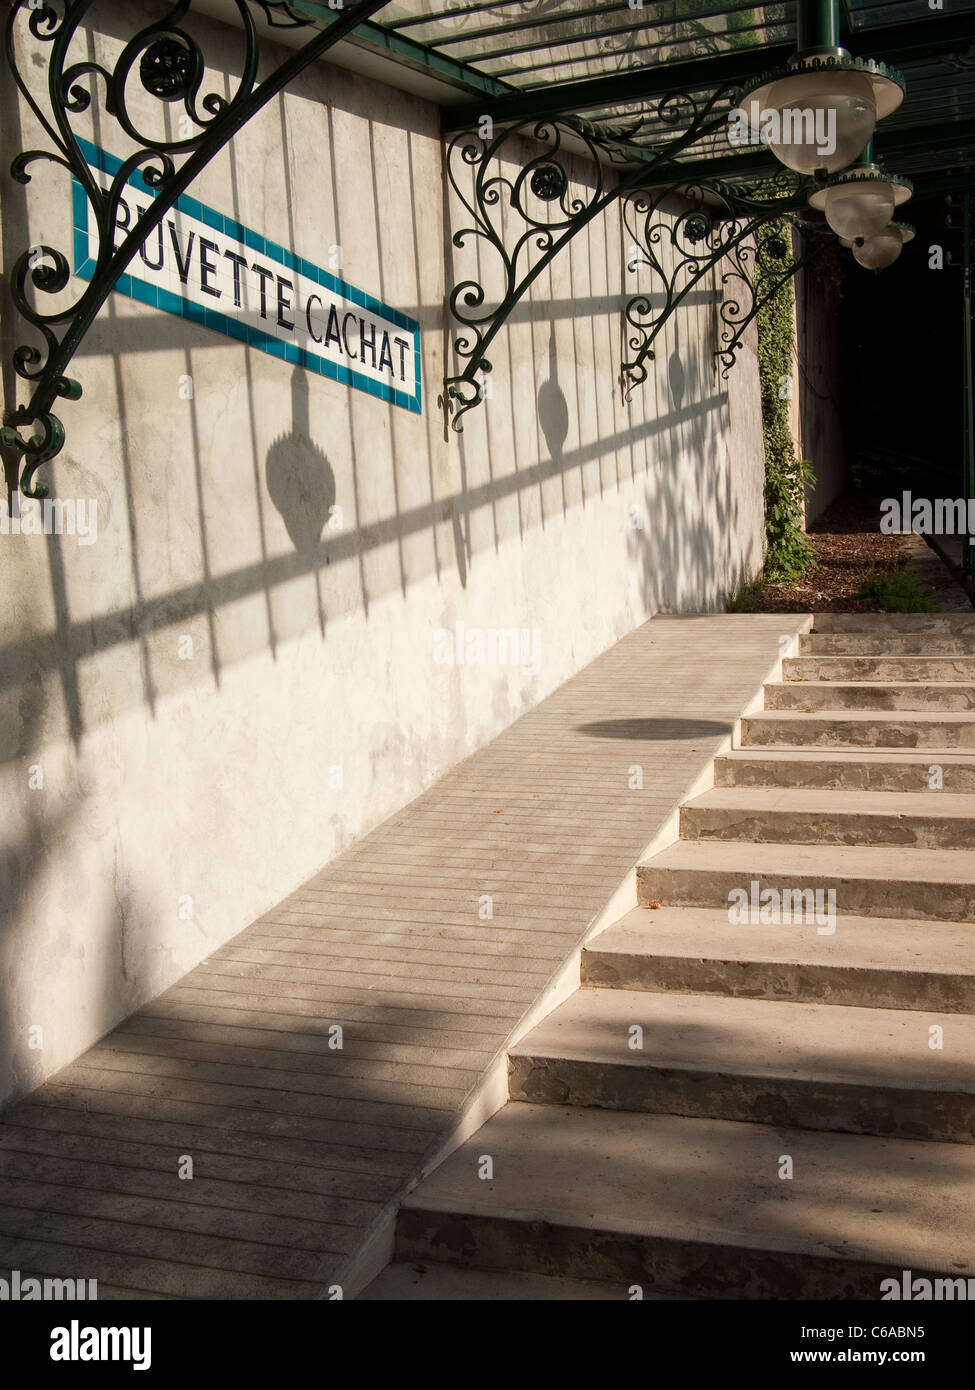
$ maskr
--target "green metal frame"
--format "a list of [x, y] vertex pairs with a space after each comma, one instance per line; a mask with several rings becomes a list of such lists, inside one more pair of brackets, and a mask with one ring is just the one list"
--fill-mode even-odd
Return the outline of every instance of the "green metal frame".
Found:
[[[619, 153], [593, 135], [584, 122], [518, 122], [485, 141], [474, 129], [455, 136], [447, 150], [447, 172], [452, 188], [472, 220], [453, 234], [453, 244], [461, 250], [470, 243], [494, 253], [503, 275], [504, 291], [499, 301], [487, 305], [487, 291], [479, 279], [464, 279], [453, 287], [447, 301], [451, 312], [463, 328], [454, 348], [465, 364], [460, 372], [444, 377], [444, 403], [449, 412], [453, 402], [452, 427], [462, 432], [464, 415], [485, 397], [482, 375], [493, 368], [487, 354], [495, 337], [532, 284], [569, 242], [610, 206], [638, 189], [659, 185], [675, 167], [675, 156], [726, 121], [727, 103], [736, 101], [740, 89], [720, 86], [704, 96], [668, 93], [657, 102], [656, 115], [675, 134], [647, 156], [646, 162], [622, 173], [612, 182], [604, 162]], [[590, 189], [572, 194], [571, 160], [580, 145], [591, 158], [595, 172]], [[536, 152], [526, 159], [519, 158], [517, 140], [525, 138], [538, 142]], [[520, 170], [510, 178], [495, 164], [509, 154]], [[518, 227], [509, 249], [505, 239], [505, 219]]]
[[[496, 135], [484, 140], [470, 127], [455, 135], [448, 146], [448, 177], [472, 221], [452, 238], [459, 249], [473, 239], [494, 253], [504, 270], [504, 293], [490, 304], [482, 279], [464, 279], [449, 293], [449, 308], [463, 329], [454, 344], [464, 368], [445, 378], [443, 401], [458, 432], [468, 411], [484, 399], [490, 346], [518, 302], [558, 253], [612, 203], [622, 201], [624, 220], [638, 249], [636, 264], [650, 270], [658, 292], [632, 295], [623, 311], [625, 352], [619, 378], [625, 400], [647, 378], [658, 334], [692, 289], [727, 259], [721, 278], [721, 341], [716, 353], [726, 376], [734, 363], [745, 329], [777, 290], [819, 254], [830, 238], [808, 233], [799, 258], [783, 255], [781, 272], [763, 265], [760, 291], [755, 278], [756, 232], [767, 223], [804, 208], [815, 183], [788, 173], [768, 151], [752, 150], [741, 156], [687, 157], [689, 151], [718, 129], [772, 60], [785, 57], [767, 46], [685, 63], [667, 64], [506, 97], [478, 113], [478, 120], [516, 118]], [[800, 55], [806, 65], [842, 63], [889, 78], [890, 70], [873, 58], [853, 57], [839, 46], [840, 28], [836, 0], [800, 0], [797, 13]], [[638, 99], [645, 104], [652, 93], [653, 113], [641, 112], [629, 129], [581, 119], [578, 110]], [[564, 137], [585, 145], [598, 173], [582, 196], [570, 197]], [[493, 161], [513, 152], [515, 138], [530, 136], [540, 145], [512, 178], [494, 170]], [[931, 43], [934, 20], [893, 27], [892, 46], [905, 29]], [[676, 192], [686, 200], [674, 220], [657, 220], [664, 202]], [[632, 165], [610, 186], [602, 160], [617, 159]], [[930, 128], [918, 133], [900, 131], [897, 148], [931, 140]], [[469, 106], [444, 113], [445, 130], [473, 110]], [[504, 244], [504, 220], [517, 226], [510, 248]], [[455, 175], [458, 163], [474, 181], [469, 191]], [[635, 140], [643, 124], [652, 132], [645, 146]], [[876, 35], [871, 31], [863, 39], [873, 49]], [[661, 128], [675, 132], [672, 139], [660, 139]]]
[[[603, 107], [624, 106], [638, 100], [670, 91], [689, 91], [716, 84], [743, 83], [787, 62], [796, 49], [792, 42], [743, 48], [734, 52], [651, 66], [565, 83], [556, 83], [500, 97], [486, 104], [465, 102], [443, 107], [443, 129], [449, 133], [468, 127], [484, 114], [499, 122], [557, 117]], [[880, 26], [841, 31], [841, 43], [855, 56], [871, 56], [885, 62], [901, 63], [922, 58], [951, 57], [973, 40], [972, 15], [933, 12], [926, 17]]]
[[[71, 276], [66, 256], [49, 246], [27, 248], [12, 269], [11, 286], [15, 306], [45, 345], [22, 344], [13, 355], [16, 372], [34, 388], [29, 403], [6, 411], [0, 441], [24, 457], [20, 488], [26, 495], [45, 496], [34, 475], [64, 447], [64, 429], [52, 408], [58, 399], [78, 399], [82, 387], [65, 372], [104, 301], [143, 242], [214, 155], [291, 79], [341, 40], [393, 60], [465, 93], [465, 102], [442, 107], [448, 179], [471, 220], [452, 237], [458, 249], [474, 241], [500, 264], [504, 289], [498, 302], [489, 305], [481, 279], [466, 279], [451, 290], [448, 306], [462, 327], [455, 345], [463, 367], [445, 380], [445, 400], [460, 431], [465, 413], [481, 400], [491, 344], [519, 301], [560, 251], [610, 205], [619, 202], [642, 223], [644, 261], [663, 286], [662, 307], [637, 294], [624, 308], [631, 356], [621, 366], [621, 383], [629, 390], [646, 377], [656, 335], [693, 287], [726, 257], [720, 357], [726, 373], [757, 307], [748, 259], [757, 228], [797, 206], [808, 190], [794, 189], [783, 199], [782, 166], [765, 150], [700, 157], [697, 148], [724, 125], [727, 111], [762, 72], [791, 58], [794, 45], [774, 42], [663, 64], [644, 61], [604, 76], [521, 89], [443, 51], [480, 35], [514, 34], [515, 43], [483, 54], [480, 61], [528, 50], [519, 37], [540, 26], [561, 24], [586, 13], [596, 22], [605, 7], [560, 14], [556, 5], [520, 6], [512, 25], [477, 23], [492, 7], [472, 6], [475, 29], [452, 31], [436, 42], [419, 42], [406, 31], [457, 15], [455, 8], [381, 24], [371, 18], [388, 0], [367, 0], [338, 11], [320, 0], [232, 0], [245, 33], [246, 56], [240, 85], [230, 101], [212, 92], [200, 98], [205, 69], [202, 52], [181, 24], [194, 0], [171, 0], [165, 18], [138, 31], [110, 72], [91, 61], [66, 66], [68, 48], [95, 0], [62, 0], [33, 9], [34, 0], [14, 0], [6, 31], [7, 61], [17, 84], [50, 138], [51, 150], [24, 150], [13, 162], [12, 175], [26, 184], [32, 163], [46, 159], [71, 171], [86, 192], [99, 238], [95, 275], [73, 307], [44, 315], [33, 299], [64, 290]], [[903, 61], [955, 56], [971, 37], [971, 15], [938, 14], [884, 26], [838, 26], [834, 0], [799, 0], [799, 44]], [[70, 117], [87, 109], [103, 81], [105, 110], [139, 146], [105, 191], [95, 183], [71, 130]], [[190, 138], [159, 142], [138, 131], [126, 108], [125, 84], [134, 70], [158, 100], [181, 102], [196, 131]], [[881, 154], [892, 161], [913, 152], [958, 151], [975, 144], [975, 120], [889, 130], [877, 140]], [[45, 116], [17, 67], [13, 30], [24, 18], [36, 40], [51, 44]], [[309, 27], [312, 37], [261, 83], [256, 82], [261, 40], [254, 14], [274, 26]], [[115, 220], [125, 181], [138, 169], [157, 196], [116, 246]], [[638, 34], [642, 25], [622, 18], [613, 28], [552, 38], [555, 46]], [[675, 225], [652, 222], [668, 192], [689, 198]], [[570, 190], [572, 157], [587, 154], [596, 173], [589, 187]], [[499, 166], [523, 137], [537, 142], [534, 154], [516, 156], [516, 174], [502, 174]], [[968, 187], [968, 174], [938, 174], [949, 187]], [[669, 271], [657, 251], [667, 236], [673, 253]], [[638, 102], [642, 108], [626, 119], [612, 113]], [[484, 116], [500, 129], [482, 140]], [[745, 189], [772, 188], [773, 197]]]
[[[647, 268], [653, 276], [653, 290], [644, 289], [630, 298], [623, 311], [625, 344], [631, 355], [621, 363], [620, 383], [625, 401], [647, 379], [657, 338], [670, 317], [694, 288], [723, 262], [727, 265], [721, 272], [720, 339], [714, 353], [726, 378], [734, 364], [746, 330], [761, 309], [797, 273], [811, 263], [832, 240], [822, 223], [802, 224], [794, 215], [805, 207], [811, 182], [783, 170], [761, 199], [717, 183], [691, 188], [684, 185], [650, 194], [628, 194], [622, 217], [635, 249], [626, 265], [633, 274]], [[762, 226], [786, 219], [805, 241], [802, 253], [793, 259], [790, 246], [770, 237], [760, 251], [757, 233]], [[679, 193], [685, 204], [675, 217], [659, 218], [672, 194]]]
[[[37, 470], [56, 456], [64, 446], [64, 427], [52, 408], [59, 399], [78, 400], [83, 387], [65, 372], [104, 302], [150, 232], [159, 225], [188, 186], [238, 131], [299, 73], [386, 4], [388, 0], [365, 0], [346, 11], [331, 11], [328, 26], [318, 29], [307, 16], [307, 6], [263, 0], [234, 0], [244, 30], [246, 47], [240, 82], [230, 100], [214, 92], [201, 96], [206, 64], [198, 42], [181, 26], [193, 0], [176, 0], [162, 19], [141, 29], [127, 42], [111, 72], [93, 60], [66, 64], [69, 49], [94, 0], [62, 0], [62, 12], [15, 0], [5, 29], [6, 60], [18, 87], [48, 136], [53, 148], [24, 150], [12, 161], [11, 176], [26, 185], [36, 161], [48, 161], [69, 171], [83, 188], [98, 235], [98, 252], [92, 277], [79, 299], [68, 308], [44, 313], [32, 303], [27, 284], [43, 295], [64, 291], [72, 274], [67, 256], [48, 244], [25, 248], [11, 274], [12, 299], [21, 317], [42, 336], [44, 348], [25, 342], [13, 354], [15, 371], [33, 387], [29, 403], [5, 410], [0, 442], [24, 456], [19, 488], [26, 496], [46, 497], [48, 487], [33, 482]], [[139, 147], [122, 165], [106, 191], [98, 186], [74, 135], [69, 117], [89, 109], [97, 82], [104, 82], [104, 110]], [[143, 87], [160, 101], [179, 102], [196, 129], [188, 138], [159, 141], [141, 131], [127, 105], [127, 83], [135, 71]], [[15, 29], [22, 15], [35, 39], [52, 45], [46, 73], [49, 112], [44, 112], [16, 64]], [[258, 84], [257, 77], [262, 41], [254, 16], [256, 9], [273, 28], [312, 28], [312, 37]], [[139, 169], [156, 196], [115, 246], [117, 212], [128, 178]], [[26, 437], [22, 431], [34, 423], [40, 432]], [[178, 169], [173, 156], [188, 155]]]

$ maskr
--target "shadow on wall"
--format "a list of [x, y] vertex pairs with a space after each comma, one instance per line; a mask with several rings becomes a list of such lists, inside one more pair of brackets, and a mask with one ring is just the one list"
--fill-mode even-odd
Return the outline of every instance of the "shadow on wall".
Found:
[[[652, 476], [653, 534], [629, 533], [641, 552], [642, 583], [655, 609], [681, 573], [687, 590], [703, 593], [713, 579], [723, 535], [734, 536], [735, 500], [727, 490], [717, 502], [717, 522], [702, 514], [700, 492], [712, 466], [708, 451], [728, 413], [726, 393], [704, 395], [698, 359], [675, 348], [668, 374], [672, 395], [654, 410], [648, 382], [646, 421], [635, 410], [590, 441], [571, 445], [570, 385], [580, 366], [557, 353], [554, 319], [585, 320], [607, 312], [605, 293], [571, 299], [519, 305], [518, 320], [549, 324], [547, 373], [537, 395], [537, 422], [545, 450], [524, 467], [471, 483], [456, 436], [444, 454], [438, 414], [429, 404], [415, 428], [426, 437], [426, 480], [401, 454], [399, 412], [349, 390], [343, 403], [333, 384], [260, 354], [261, 377], [290, 385], [291, 428], [268, 446], [256, 419], [257, 354], [181, 318], [148, 309], [120, 315], [114, 296], [94, 324], [71, 369], [84, 384], [96, 356], [111, 364], [97, 369], [112, 391], [64, 408], [69, 445], [53, 468], [42, 470], [55, 495], [77, 496], [95, 475], [71, 454], [72, 412], [85, 414], [90, 439], [117, 430], [121, 445], [112, 504], [131, 570], [110, 577], [113, 601], [101, 610], [84, 591], [72, 603], [69, 537], [46, 536], [39, 575], [50, 591], [42, 596], [53, 617], [35, 629], [18, 598], [0, 636], [0, 761], [26, 771], [33, 750], [73, 743], [75, 758], [58, 801], [30, 803], [1, 860], [0, 952], [4, 981], [15, 978], [9, 964], [30, 955], [31, 943], [20, 936], [43, 909], [46, 865], [69, 836], [89, 835], [82, 751], [84, 735], [140, 704], [155, 714], [159, 671], [153, 671], [153, 635], [200, 621], [210, 632], [210, 676], [216, 686], [235, 653], [220, 644], [223, 614], [249, 597], [263, 597], [266, 629], [255, 642], [276, 653], [271, 598], [301, 577], [316, 585], [321, 627], [340, 586], [367, 618], [378, 580], [365, 558], [389, 548], [393, 556], [382, 581], [407, 592], [403, 542], [428, 537], [426, 551], [411, 547], [411, 578], [441, 572], [444, 523], [455, 526], [458, 566], [473, 567], [471, 515], [531, 492], [544, 500], [542, 483], [559, 480], [563, 509], [587, 504], [580, 484], [568, 500], [566, 478], [617, 453], [648, 454], [630, 473]], [[255, 495], [233, 498], [234, 507], [252, 506], [262, 535], [256, 559], [227, 566], [211, 562], [220, 444], [202, 392], [186, 402], [189, 465], [196, 487], [180, 504], [184, 554], [199, 552], [199, 567], [164, 586], [147, 580], [140, 566], [153, 527], [177, 514], [141, 509], [148, 488], [134, 444], [150, 426], [134, 383], [148, 354], [178, 353], [179, 371], [205, 377], [204, 354], [242, 355]], [[115, 823], [115, 871], [101, 883], [59, 889], [97, 894], [105, 978], [85, 1002], [98, 1033], [126, 1012], [135, 938], [142, 958], [164, 934], [158, 907], [140, 903], [119, 847], [126, 828]], [[417, 206], [411, 202], [392, 227], [376, 217], [376, 261], [380, 267], [394, 255], [428, 256]], [[7, 272], [29, 241], [28, 190], [3, 175], [2, 265]], [[5, 279], [0, 328], [4, 399], [25, 398], [10, 365], [13, 351], [33, 334], [13, 312]], [[5, 171], [23, 143], [15, 90], [8, 83], [0, 93], [0, 168]], [[376, 468], [392, 479], [392, 500], [375, 519], [362, 519]], [[0, 1042], [17, 1044], [25, 1024], [12, 1001], [0, 998]], [[92, 678], [100, 656], [132, 653], [133, 677]], [[273, 505], [283, 521], [291, 547], [274, 552], [263, 536], [263, 518]], [[232, 195], [225, 211], [247, 224], [233, 144], [229, 149]], [[280, 123], [283, 166], [294, 164], [281, 96], [263, 117]], [[312, 428], [313, 408], [326, 398], [334, 407], [335, 434]], [[441, 321], [441, 304], [401, 306], [426, 325]], [[688, 467], [697, 471], [698, 493], [675, 487]], [[624, 532], [625, 477], [617, 472], [610, 486], [620, 487], [620, 533]], [[341, 530], [329, 529], [330, 510], [341, 504], [346, 522]], [[429, 461], [449, 461], [451, 492]], [[8, 487], [16, 487], [17, 460], [5, 454]], [[332, 160], [333, 204], [339, 209], [349, 190], [338, 188]], [[83, 944], [65, 939], [64, 958], [76, 957]], [[546, 524], [542, 502], [525, 532]], [[383, 166], [378, 155], [372, 166], [374, 197]], [[525, 362], [519, 369], [540, 376], [545, 365]], [[193, 679], [206, 680], [206, 665], [198, 663]], [[214, 438], [212, 461], [207, 457], [207, 430]], [[536, 421], [524, 420], [525, 436], [532, 437]], [[37, 168], [31, 191], [48, 175]], [[323, 130], [332, 114], [321, 106]], [[371, 121], [366, 96], [361, 118]]]
[[326, 456], [310, 436], [308, 375], [301, 367], [295, 367], [291, 379], [292, 407], [292, 431], [275, 441], [266, 455], [265, 472], [268, 494], [281, 516], [296, 551], [305, 554], [317, 552], [336, 502], [336, 489], [334, 473]]
[[[43, 1063], [46, 1050], [64, 1056], [64, 1044], [54, 1035], [63, 1022], [58, 1005], [58, 984], [70, 975], [74, 993], [78, 974], [84, 979], [83, 1013], [90, 1036], [101, 1037], [142, 1001], [140, 969], [160, 943], [157, 904], [144, 901], [125, 869], [121, 826], [115, 825], [109, 833], [114, 840], [112, 873], [104, 879], [79, 879], [70, 849], [78, 836], [91, 832], [85, 769], [75, 763], [64, 777], [64, 760], [59, 765], [43, 752], [49, 716], [41, 678], [31, 681], [30, 699], [21, 691], [0, 694], [0, 718], [7, 760], [15, 758], [21, 765], [25, 788], [22, 814], [16, 819], [8, 806], [0, 858], [0, 1108], [34, 1089], [51, 1069]], [[64, 924], [56, 941], [36, 939], [30, 928], [38, 920], [56, 918]], [[66, 903], [87, 917], [84, 937], [74, 931], [74, 915], [64, 911]], [[29, 999], [12, 986], [19, 978], [34, 982], [35, 997]]]
[[[81, 708], [79, 664], [136, 639], [140, 647], [145, 703], [154, 709], [155, 691], [147, 636], [155, 630], [203, 618], [212, 631], [215, 681], [228, 655], [218, 655], [215, 622], [221, 608], [262, 592], [269, 606], [273, 590], [305, 575], [325, 584], [320, 571], [350, 563], [357, 565], [361, 605], [367, 614], [369, 593], [362, 557], [391, 543], [433, 531], [446, 519], [460, 530], [459, 554], [470, 550], [469, 515], [511, 496], [539, 489], [540, 485], [635, 444], [647, 443], [653, 491], [647, 493], [654, 529], [652, 545], [645, 533], [629, 532], [629, 542], [641, 548], [644, 586], [655, 610], [679, 601], [667, 578], [683, 573], [686, 591], [704, 593], [721, 562], [713, 548], [734, 531], [735, 501], [729, 490], [718, 500], [717, 531], [697, 502], [687, 505], [673, 487], [690, 466], [696, 474], [709, 474], [711, 462], [706, 450], [726, 418], [727, 394], [721, 391], [688, 404], [682, 389], [667, 410], [646, 422], [568, 449], [569, 413], [552, 331], [549, 343], [549, 371], [538, 395], [538, 419], [548, 456], [528, 466], [386, 515], [376, 521], [355, 523], [356, 497], [340, 496], [327, 450], [311, 434], [308, 402], [319, 381], [296, 368], [291, 374], [292, 428], [265, 453], [262, 481], [287, 530], [293, 550], [215, 574], [207, 569], [195, 580], [153, 595], [142, 593], [137, 559], [143, 521], [134, 505], [130, 461], [123, 459], [125, 503], [132, 550], [131, 602], [83, 620], [73, 619], [68, 607], [61, 537], [46, 538], [56, 623], [49, 633], [8, 635], [0, 644], [0, 689], [21, 688], [29, 671], [59, 677], [72, 740], [78, 744], [94, 711]], [[155, 313], [150, 322], [128, 318], [96, 325], [90, 350], [103, 353], [111, 339], [116, 365], [129, 355], [179, 343], [189, 364], [196, 349], [214, 350], [214, 335], [177, 318]], [[49, 472], [53, 493], [70, 491], [61, 480], [77, 477], [68, 453]], [[4, 251], [7, 265], [18, 247], [9, 208], [5, 206]], [[196, 521], [201, 550], [206, 555], [206, 497], [198, 492]], [[129, 414], [120, 370], [116, 411], [125, 434]], [[328, 527], [329, 511], [342, 503], [345, 527], [333, 533]], [[692, 357], [687, 386], [694, 390], [700, 378], [696, 357]], [[15, 341], [6, 315], [5, 368]], [[0, 730], [0, 757], [9, 756], [9, 730]], [[358, 472], [358, 451], [352, 447], [352, 470]], [[196, 475], [201, 479], [203, 464], [196, 458]], [[664, 440], [664, 448], [653, 451], [653, 441]], [[269, 626], [267, 648], [275, 650]], [[8, 480], [16, 468], [8, 461]], [[103, 710], [107, 718], [122, 710]]]
[[[720, 606], [724, 597], [715, 587], [718, 574], [730, 574], [729, 591], [751, 577], [739, 546], [742, 513], [741, 499], [734, 486], [734, 439], [727, 441], [731, 467], [716, 471], [714, 462], [722, 447], [721, 432], [730, 430], [729, 397], [725, 389], [713, 389], [719, 382], [713, 360], [696, 342], [681, 351], [682, 314], [672, 319], [675, 344], [666, 364], [672, 429], [663, 443], [671, 445], [657, 453], [643, 490], [650, 527], [632, 527], [629, 532], [630, 552], [639, 557], [644, 595], [652, 612], [678, 612], [701, 607], [701, 596], [711, 594], [713, 606]], [[715, 297], [709, 294], [705, 301], [713, 306]]]
[[[554, 322], [550, 328], [548, 355], [549, 376], [541, 385], [538, 395], [538, 416], [542, 431], [552, 462], [561, 472], [563, 452], [569, 429], [569, 413], [567, 399], [558, 381], [558, 366]], [[563, 504], [565, 508], [565, 494], [563, 485]]]

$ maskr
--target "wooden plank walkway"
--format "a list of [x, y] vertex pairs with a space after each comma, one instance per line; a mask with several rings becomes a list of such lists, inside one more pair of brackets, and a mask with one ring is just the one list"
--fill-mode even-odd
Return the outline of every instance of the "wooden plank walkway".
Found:
[[[701, 773], [779, 655], [778, 635], [798, 631], [802, 620], [788, 614], [656, 618], [627, 637], [430, 789], [3, 1116], [0, 1126], [0, 1272], [98, 1279], [100, 1297], [322, 1298], [392, 1201], [452, 1130], [468, 1096], [653, 836]], [[643, 766], [643, 790], [629, 786], [635, 763]], [[194, 1161], [191, 1181], [177, 1173], [184, 1155]], [[493, 898], [493, 917], [481, 920], [483, 894]], [[335, 1024], [343, 1030], [341, 1051], [332, 1046]]]

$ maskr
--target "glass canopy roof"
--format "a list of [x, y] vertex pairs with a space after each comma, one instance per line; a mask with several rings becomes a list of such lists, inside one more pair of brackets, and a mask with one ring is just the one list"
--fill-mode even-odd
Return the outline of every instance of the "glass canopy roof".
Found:
[[[395, 0], [353, 36], [353, 42], [450, 80], [458, 99], [444, 108], [445, 129], [453, 129], [487, 111], [502, 120], [574, 114], [584, 119], [632, 159], [653, 148], [666, 129], [654, 114], [660, 97], [668, 90], [696, 93], [759, 74], [786, 61], [796, 47], [796, 0], [760, 5], [721, 0], [641, 0], [558, 0], [496, 0], [490, 4], [465, 3], [461, 0]], [[876, 58], [902, 70], [908, 91], [901, 109], [878, 128], [877, 155], [905, 173], [943, 180], [975, 179], [975, 0], [950, 0], [942, 10], [931, 10], [927, 0], [841, 0], [842, 41], [855, 55]], [[728, 145], [724, 128], [684, 154], [691, 161], [743, 155]]]
[[433, 47], [523, 90], [554, 82], [565, 82], [790, 40], [793, 27], [793, 3], [760, 6], [722, 3], [711, 0], [660, 0], [631, 9], [625, 3], [590, 0], [500, 0], [489, 6], [456, 4], [447, 8], [433, 0], [411, 0], [389, 6], [381, 12], [382, 25]]

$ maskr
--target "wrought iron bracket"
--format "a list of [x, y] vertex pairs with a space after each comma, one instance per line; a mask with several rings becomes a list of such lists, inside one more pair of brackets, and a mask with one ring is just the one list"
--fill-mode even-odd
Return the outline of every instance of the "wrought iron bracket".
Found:
[[[625, 401], [647, 378], [656, 340], [669, 319], [696, 286], [725, 261], [728, 267], [721, 272], [720, 341], [715, 353], [725, 378], [734, 364], [745, 331], [762, 307], [828, 243], [829, 237], [808, 235], [802, 254], [795, 260], [785, 238], [757, 239], [762, 228], [784, 217], [797, 226], [791, 214], [805, 207], [811, 182], [785, 171], [768, 184], [761, 199], [721, 184], [675, 185], [648, 193], [631, 193], [624, 202], [623, 222], [632, 239], [627, 264], [629, 272], [650, 269], [654, 286], [630, 297], [623, 311], [624, 341], [629, 354], [621, 363], [620, 384]], [[684, 207], [669, 219], [662, 217], [663, 205], [679, 192]]]
[[[732, 268], [721, 277], [724, 285], [738, 283], [750, 298], [750, 307], [744, 309], [735, 295], [725, 296], [720, 312], [723, 326], [720, 345], [715, 354], [723, 366], [722, 375], [726, 376], [732, 366], [746, 330], [763, 308], [773, 300], [788, 283], [811, 265], [829, 248], [838, 248], [838, 243], [825, 223], [808, 223], [790, 216], [785, 221], [795, 235], [791, 247], [785, 236], [774, 235], [763, 238], [759, 235], [760, 227], [756, 227], [755, 251], [746, 255], [741, 263], [739, 250], [734, 253]], [[764, 219], [760, 226], [767, 226], [775, 219]]]
[[[23, 150], [11, 163], [12, 178], [26, 185], [31, 179], [30, 165], [44, 159], [69, 171], [83, 188], [97, 232], [98, 250], [92, 276], [81, 296], [69, 307], [44, 313], [32, 301], [27, 289], [53, 295], [66, 289], [72, 272], [65, 253], [48, 245], [30, 246], [18, 257], [11, 274], [11, 292], [17, 312], [43, 337], [43, 348], [25, 342], [12, 356], [17, 375], [33, 384], [29, 402], [4, 411], [0, 441], [24, 457], [19, 487], [26, 496], [46, 497], [48, 488], [33, 480], [38, 469], [57, 455], [65, 443], [64, 426], [52, 410], [58, 399], [78, 400], [83, 388], [65, 372], [104, 302], [149, 234], [159, 225], [187, 187], [245, 124], [307, 67], [388, 1], [362, 0], [319, 28], [298, 3], [276, 3], [272, 0], [233, 0], [243, 27], [245, 50], [239, 83], [230, 99], [212, 91], [203, 94], [207, 65], [198, 41], [181, 26], [194, 0], [175, 0], [161, 19], [140, 29], [126, 44], [111, 71], [95, 61], [69, 61], [71, 46], [91, 9], [94, 0], [58, 0], [58, 5], [14, 0], [5, 31], [6, 60], [15, 82], [48, 137], [51, 148]], [[104, 83], [104, 111], [139, 148], [124, 161], [106, 189], [94, 179], [71, 126], [71, 117], [89, 110], [97, 83]], [[141, 129], [127, 99], [131, 83], [137, 83], [161, 103], [180, 103], [192, 130], [178, 139], [155, 139]], [[36, 41], [52, 45], [46, 67], [47, 109], [46, 113], [19, 69], [14, 38], [23, 20]], [[257, 80], [263, 37], [255, 22], [257, 11], [272, 28], [310, 28], [312, 36], [261, 81]], [[138, 170], [155, 197], [116, 245], [116, 223], [127, 180]], [[22, 432], [33, 423], [40, 431], [28, 437]]]
[[[679, 154], [726, 123], [728, 107], [740, 100], [739, 88], [725, 84], [709, 92], [690, 95], [670, 92], [656, 100], [653, 116], [672, 135], [645, 151], [642, 164], [617, 172], [611, 164], [626, 156], [618, 143], [594, 133], [592, 125], [573, 117], [553, 121], [523, 120], [484, 140], [474, 129], [456, 134], [447, 147], [447, 178], [471, 221], [453, 234], [453, 245], [491, 255], [495, 271], [500, 269], [503, 294], [489, 304], [483, 280], [490, 277], [491, 269], [455, 284], [448, 296], [448, 308], [463, 330], [453, 344], [464, 368], [445, 377], [443, 401], [454, 429], [462, 432], [464, 415], [485, 398], [490, 346], [530, 286], [573, 239], [616, 202], [662, 180]], [[584, 187], [572, 179], [572, 162], [581, 143], [591, 157], [594, 172], [591, 184]], [[519, 140], [535, 141], [537, 150], [526, 159], [519, 155]], [[519, 172], [506, 175], [502, 162], [508, 157]]]

